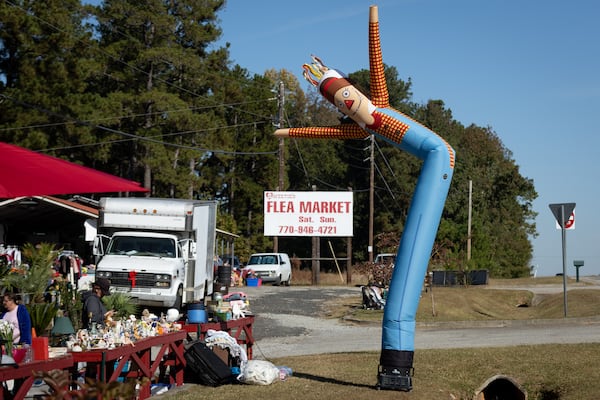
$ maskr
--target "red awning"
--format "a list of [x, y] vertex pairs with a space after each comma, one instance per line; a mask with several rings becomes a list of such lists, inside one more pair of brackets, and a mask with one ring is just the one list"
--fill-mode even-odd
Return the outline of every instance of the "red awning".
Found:
[[147, 192], [148, 190], [142, 187], [138, 183], [99, 171], [13, 145], [0, 142], [0, 198], [12, 198], [22, 196], [31, 196], [69, 194], [100, 193], [131, 192]]

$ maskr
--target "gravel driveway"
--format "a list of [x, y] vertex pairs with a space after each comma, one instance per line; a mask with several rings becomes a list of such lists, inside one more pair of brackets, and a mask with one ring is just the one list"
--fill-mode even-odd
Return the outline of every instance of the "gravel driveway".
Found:
[[[381, 324], [355, 324], [336, 319], [325, 318], [322, 312], [322, 307], [325, 302], [344, 297], [362, 298], [360, 287], [278, 287], [269, 285], [258, 287], [244, 287], [239, 289], [247, 294], [250, 302], [250, 308], [256, 317], [253, 331], [255, 339], [254, 357], [258, 359], [268, 359], [289, 356], [358, 351], [379, 351], [381, 347]], [[415, 339], [415, 349], [488, 347], [529, 344], [572, 343], [600, 342], [600, 318], [592, 318], [569, 318], [553, 320], [513, 321], [494, 321], [461, 323], [418, 324]], [[230, 292], [237, 291], [237, 288], [231, 288]]]

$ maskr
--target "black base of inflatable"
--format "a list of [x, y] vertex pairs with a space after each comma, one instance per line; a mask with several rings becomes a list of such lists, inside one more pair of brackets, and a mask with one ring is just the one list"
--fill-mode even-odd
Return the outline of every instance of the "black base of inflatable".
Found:
[[412, 390], [412, 369], [400, 369], [394, 368], [392, 371], [380, 370], [378, 374], [378, 380], [377, 389], [386, 390], [392, 390], [403, 391], [407, 392]]
[[414, 370], [412, 366], [414, 353], [413, 351], [408, 351], [383, 349], [380, 358], [380, 365], [378, 371], [378, 380], [377, 389], [407, 391], [412, 390], [412, 377]]

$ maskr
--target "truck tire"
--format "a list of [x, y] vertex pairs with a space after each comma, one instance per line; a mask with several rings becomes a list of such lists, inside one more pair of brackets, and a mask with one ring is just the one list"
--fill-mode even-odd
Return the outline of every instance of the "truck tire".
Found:
[[275, 286], [280, 286], [282, 282], [282, 277], [280, 274], [279, 277], [277, 279], [274, 283]]
[[288, 276], [287, 280], [283, 282], [284, 286], [285, 286], [289, 287], [291, 284], [291, 276], [292, 278], [291, 272]]

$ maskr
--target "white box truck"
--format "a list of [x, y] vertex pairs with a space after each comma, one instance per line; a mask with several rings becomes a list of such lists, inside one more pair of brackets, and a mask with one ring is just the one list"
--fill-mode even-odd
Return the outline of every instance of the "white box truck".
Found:
[[97, 257], [96, 276], [106, 278], [111, 282], [111, 291], [127, 293], [140, 305], [181, 309], [186, 303], [202, 300], [213, 291], [217, 203], [213, 201], [151, 198], [102, 198], [99, 203], [98, 233], [94, 241], [93, 252]]

